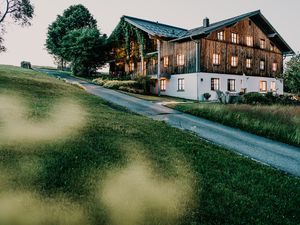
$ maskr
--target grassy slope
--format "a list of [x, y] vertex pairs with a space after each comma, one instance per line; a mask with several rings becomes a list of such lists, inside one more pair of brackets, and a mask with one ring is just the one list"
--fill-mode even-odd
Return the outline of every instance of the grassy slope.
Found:
[[290, 144], [300, 146], [300, 106], [281, 106], [277, 105], [269, 106], [232, 105], [210, 104], [194, 103], [192, 104], [170, 104], [169, 107], [197, 116], [218, 122], [226, 125], [235, 127], [252, 133]]
[[[81, 103], [89, 114], [87, 125], [79, 135], [70, 137], [66, 140], [49, 143], [0, 146], [0, 171], [6, 171], [10, 175], [5, 189], [21, 191], [27, 190], [36, 192], [45, 197], [65, 196], [81, 205], [86, 209], [92, 224], [105, 224], [106, 218], [105, 209], [94, 199], [97, 181], [102, 178], [106, 172], [114, 168], [122, 166], [128, 159], [124, 153], [126, 149], [146, 155], [157, 168], [161, 175], [170, 178], [176, 178], [172, 161], [185, 158], [195, 176], [196, 207], [190, 209], [187, 217], [180, 224], [300, 224], [300, 180], [266, 167], [200, 140], [193, 135], [171, 128], [164, 123], [155, 121], [129, 113], [120, 108], [87, 94], [83, 91], [46, 76], [17, 68], [0, 66], [0, 95], [13, 92], [23, 96], [31, 107], [28, 117], [34, 119], [46, 116], [49, 108], [59, 97], [70, 97]], [[36, 167], [33, 162], [39, 162]], [[1, 188], [0, 193], [6, 190]]]

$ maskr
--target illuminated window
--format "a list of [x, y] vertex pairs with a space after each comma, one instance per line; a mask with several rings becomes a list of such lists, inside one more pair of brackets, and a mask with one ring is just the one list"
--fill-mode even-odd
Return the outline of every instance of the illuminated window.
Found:
[[169, 66], [169, 57], [167, 56], [166, 55], [163, 59], [163, 64], [165, 68]]
[[252, 48], [253, 44], [253, 37], [251, 36], [246, 36], [246, 44], [247, 46], [251, 46]]
[[273, 63], [272, 66], [272, 71], [275, 72], [276, 72], [278, 68], [278, 64], [277, 63]]
[[238, 37], [237, 33], [231, 33], [231, 39], [232, 43], [236, 43], [234, 44], [238, 43]]
[[183, 66], [185, 63], [185, 56], [181, 54], [179, 55], [177, 55], [177, 65], [179, 66]]
[[228, 79], [228, 91], [232, 92], [235, 91], [236, 91], [235, 83], [235, 79]]
[[277, 91], [276, 90], [276, 85], [275, 81], [271, 81], [270, 91], [271, 90], [273, 92]]
[[238, 65], [238, 57], [236, 56], [232, 56], [231, 59], [231, 66], [233, 67], [237, 67]]
[[133, 61], [131, 64], [130, 62], [130, 71], [134, 71], [135, 69], [135, 65]]
[[262, 60], [260, 62], [260, 70], [265, 70], [265, 62], [266, 61]]
[[216, 65], [220, 65], [220, 54], [213, 54], [213, 64]]
[[219, 86], [220, 82], [219, 78], [211, 78], [211, 89], [212, 91], [219, 90]]
[[271, 43], [270, 46], [270, 51], [274, 51], [274, 44]]
[[261, 49], [265, 49], [266, 45], [265, 40], [264, 39], [260, 39], [260, 47]]
[[160, 80], [160, 89], [161, 91], [165, 91], [166, 89], [166, 81], [167, 80], [164, 79]]
[[265, 81], [260, 81], [260, 92], [267, 92], [267, 82]]
[[217, 33], [217, 36], [218, 40], [222, 41], [226, 39], [225, 38], [224, 31], [221, 31]]
[[185, 87], [184, 83], [184, 79], [183, 78], [179, 78], [178, 81], [178, 91], [184, 91]]
[[252, 59], [251, 58], [247, 58], [246, 61], [246, 67], [247, 69], [251, 69], [252, 67]]

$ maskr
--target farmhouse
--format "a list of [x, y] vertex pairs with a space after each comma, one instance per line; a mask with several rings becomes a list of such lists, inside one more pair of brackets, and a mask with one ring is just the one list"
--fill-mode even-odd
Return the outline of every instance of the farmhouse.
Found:
[[259, 10], [214, 23], [210, 23], [209, 19], [205, 18], [201, 27], [190, 30], [127, 16], [123, 16], [120, 22], [110, 37], [113, 43], [112, 60], [110, 64], [110, 72], [115, 75], [130, 74], [141, 76], [148, 76], [156, 81], [152, 91], [153, 93], [197, 100], [201, 100], [204, 93], [209, 93], [216, 99], [218, 90], [225, 93], [254, 92], [266, 92], [283, 93], [283, 80], [276, 77], [283, 72], [283, 61], [286, 56], [295, 53]]

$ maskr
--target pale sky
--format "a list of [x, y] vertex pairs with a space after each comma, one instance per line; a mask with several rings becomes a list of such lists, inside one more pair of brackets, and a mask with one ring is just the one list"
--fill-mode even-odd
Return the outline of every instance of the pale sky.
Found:
[[46, 38], [47, 28], [56, 18], [57, 14], [62, 14], [65, 9], [72, 5], [81, 3], [86, 6], [97, 20], [100, 29], [102, 33], [110, 34], [116, 26], [122, 15], [127, 15], [160, 22], [184, 28], [189, 29], [201, 26], [204, 17], [208, 17], [212, 23], [213, 22], [239, 15], [248, 12], [260, 9], [264, 15], [292, 48], [296, 52], [300, 52], [300, 0], [179, 0], [117, 0], [32, 0], [35, 7], [35, 16], [31, 27], [22, 28], [11, 23], [7, 24], [7, 32], [4, 37], [5, 39], [5, 45], [8, 49], [6, 53], [0, 53], [0, 64], [19, 65], [22, 60], [29, 61], [34, 65], [53, 66], [53, 59], [46, 51], [44, 45]]

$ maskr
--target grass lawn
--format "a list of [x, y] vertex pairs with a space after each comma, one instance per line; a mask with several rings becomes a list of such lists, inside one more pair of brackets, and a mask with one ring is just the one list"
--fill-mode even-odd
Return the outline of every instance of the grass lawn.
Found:
[[[115, 225], [160, 224], [213, 225], [256, 224], [300, 224], [300, 180], [268, 167], [262, 165], [201, 140], [193, 134], [183, 132], [164, 123], [156, 121], [128, 112], [122, 108], [106, 102], [64, 82], [33, 71], [6, 66], [0, 66], [0, 98], [5, 96], [8, 101], [0, 104], [0, 141], [0, 154], [0, 225], [51, 225], [88, 224], [92, 225], [109, 224]], [[58, 123], [52, 118], [59, 118], [61, 112], [51, 107], [62, 99], [69, 99], [84, 112], [80, 114], [75, 110], [69, 110], [65, 103], [64, 119]], [[7, 136], [18, 124], [14, 123], [13, 115], [19, 120], [24, 119], [27, 127], [19, 137]], [[40, 133], [44, 129], [38, 129], [34, 136], [30, 135], [34, 126], [40, 124], [49, 129], [51, 139], [43, 139]], [[6, 104], [17, 110], [23, 103], [27, 107], [22, 118], [13, 111], [7, 113]], [[22, 100], [22, 104], [10, 104], [11, 97], [18, 95]], [[62, 125], [74, 127], [61, 133]], [[10, 118], [10, 127], [3, 118]], [[53, 122], [44, 123], [45, 119]], [[81, 119], [77, 116], [84, 115]]]
[[190, 104], [169, 104], [168, 106], [177, 110], [214, 121], [259, 135], [283, 142], [293, 145], [300, 146], [300, 106], [290, 106], [274, 105], [270, 106], [266, 105], [258, 105], [254, 106], [250, 105], [226, 105], [215, 103], [216, 104], [206, 103], [192, 103]]

